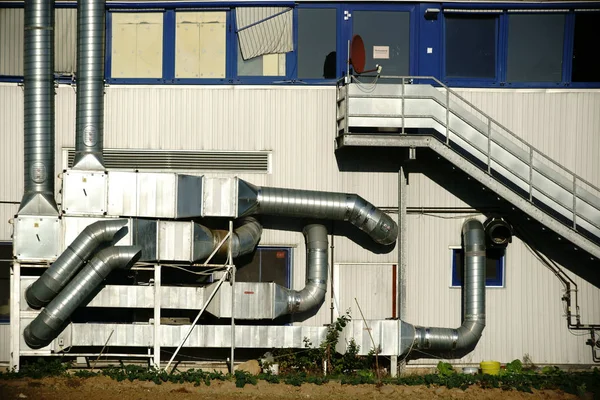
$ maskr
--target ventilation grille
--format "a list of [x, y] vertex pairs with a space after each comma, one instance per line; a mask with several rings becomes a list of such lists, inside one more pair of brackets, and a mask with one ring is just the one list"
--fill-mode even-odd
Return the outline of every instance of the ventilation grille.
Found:
[[[269, 173], [269, 167], [270, 151], [198, 151], [119, 149], [104, 149], [103, 153], [105, 167], [109, 169], [146, 170], [183, 170], [188, 171], [192, 170], [205, 171], [239, 171], [257, 173]], [[66, 148], [68, 168], [72, 168], [75, 152], [75, 148]]]

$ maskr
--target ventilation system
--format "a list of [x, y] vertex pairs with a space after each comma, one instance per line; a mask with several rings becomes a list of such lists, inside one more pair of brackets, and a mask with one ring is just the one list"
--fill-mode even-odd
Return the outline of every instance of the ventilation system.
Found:
[[[104, 165], [106, 169], [115, 170], [137, 170], [204, 171], [230, 171], [256, 173], [268, 173], [270, 169], [270, 151], [204, 151], [125, 149], [104, 149], [103, 154]], [[75, 156], [75, 149], [67, 149], [67, 164], [70, 169], [73, 165]]]

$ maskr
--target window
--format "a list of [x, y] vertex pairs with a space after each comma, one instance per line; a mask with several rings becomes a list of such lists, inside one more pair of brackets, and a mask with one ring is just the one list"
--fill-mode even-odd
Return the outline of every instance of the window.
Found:
[[382, 66], [382, 75], [409, 75], [410, 71], [409, 65], [410, 53], [410, 28], [409, 24], [410, 18], [409, 12], [385, 11], [354, 11], [352, 15], [353, 25], [353, 34], [358, 34], [362, 37], [365, 47], [365, 70], [375, 69], [376, 64]]
[[291, 249], [278, 247], [258, 247], [250, 262], [239, 267], [236, 272], [236, 281], [243, 282], [274, 282], [284, 287], [291, 288]]
[[562, 66], [565, 18], [565, 14], [509, 14], [508, 19], [508, 44], [507, 67], [507, 82], [562, 82]]
[[572, 82], [600, 82], [600, 53], [598, 47], [598, 39], [600, 36], [600, 13], [577, 13], [575, 17], [574, 40], [572, 72], [571, 78]]
[[497, 16], [491, 15], [468, 15], [457, 14], [445, 16], [445, 47], [446, 51], [445, 74], [446, 78], [477, 78], [494, 79], [496, 75], [496, 58]]
[[226, 12], [176, 12], [175, 73], [175, 78], [226, 78], [226, 35], [227, 17]]
[[112, 35], [110, 40], [112, 45], [111, 58], [111, 77], [116, 78], [162, 78], [163, 74], [162, 68], [163, 48], [163, 12], [142, 12], [130, 13], [112, 13]]
[[[486, 287], [504, 287], [505, 249], [487, 249], [486, 254]], [[464, 265], [464, 252], [462, 248], [452, 248], [452, 278], [451, 287], [461, 287], [463, 283]]]
[[8, 242], [0, 242], [0, 323], [9, 321], [10, 315], [10, 266], [12, 262], [12, 243]]
[[336, 13], [335, 9], [306, 8], [298, 10], [298, 17], [297, 72], [299, 79], [335, 79], [338, 70], [336, 56], [336, 34], [337, 30]]

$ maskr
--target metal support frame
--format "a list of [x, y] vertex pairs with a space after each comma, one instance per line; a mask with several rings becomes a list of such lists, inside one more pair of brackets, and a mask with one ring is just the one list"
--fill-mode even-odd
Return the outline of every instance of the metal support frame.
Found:
[[154, 354], [153, 361], [155, 368], [160, 369], [161, 359], [160, 355], [161, 347], [160, 345], [161, 341], [160, 333], [161, 331], [161, 280], [162, 268], [160, 264], [156, 264], [154, 270], [154, 341], [154, 345], [153, 352]]
[[[212, 258], [226, 241], [229, 240], [228, 258], [227, 263], [223, 266], [225, 270], [215, 287], [203, 305], [201, 309], [175, 351], [172, 355], [164, 370], [167, 371], [175, 358], [193, 331], [199, 319], [208, 306], [227, 277], [231, 278], [232, 286], [235, 278], [235, 272], [231, 274], [234, 267], [231, 255], [233, 231], [233, 221], [229, 221], [229, 231], [212, 253], [203, 265], [208, 265]], [[232, 329], [231, 338], [232, 342], [231, 355], [231, 364], [233, 369], [233, 364], [235, 329], [233, 314], [234, 308], [234, 287], [232, 287]]]
[[228, 271], [230, 275], [230, 282], [232, 287], [231, 292], [231, 338], [230, 361], [230, 371], [233, 375], [235, 368], [235, 359], [234, 355], [235, 351], [235, 277], [236, 269], [233, 263], [232, 254], [233, 242], [232, 244], [233, 232], [233, 221], [229, 221], [229, 235], [228, 258]]
[[21, 336], [20, 331], [20, 319], [21, 315], [20, 310], [20, 292], [21, 270], [21, 263], [15, 262], [11, 266], [10, 285], [11, 288], [10, 303], [10, 367], [17, 371], [20, 369], [20, 340]]
[[399, 229], [398, 242], [398, 261], [397, 290], [398, 318], [403, 319], [406, 317], [406, 281], [407, 259], [407, 197], [408, 176], [403, 166], [401, 166], [398, 175], [398, 225]]

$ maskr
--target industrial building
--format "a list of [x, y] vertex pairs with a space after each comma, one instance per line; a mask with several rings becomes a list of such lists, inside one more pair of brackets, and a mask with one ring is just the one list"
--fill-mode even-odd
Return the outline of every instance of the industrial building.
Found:
[[240, 360], [277, 348], [304, 348], [306, 339], [316, 346], [324, 339], [327, 325], [348, 311], [352, 317], [336, 349], [342, 353], [353, 338], [364, 355], [374, 348], [390, 362], [390, 367], [434, 365], [441, 359], [464, 365], [526, 358], [536, 364], [590, 366], [600, 361], [600, 158], [600, 2], [222, 1], [0, 1], [0, 363], [17, 368], [24, 357], [59, 356], [115, 360], [144, 360], [160, 368], [175, 360], [190, 362]]

